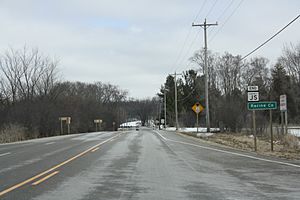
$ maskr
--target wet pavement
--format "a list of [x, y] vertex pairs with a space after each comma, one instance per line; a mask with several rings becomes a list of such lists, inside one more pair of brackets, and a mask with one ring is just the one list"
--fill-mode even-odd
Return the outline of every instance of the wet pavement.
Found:
[[[0, 161], [0, 193], [10, 188], [14, 189], [2, 195], [0, 199], [28, 199], [43, 200], [62, 199], [67, 200], [92, 199], [182, 199], [300, 199], [300, 167], [298, 163], [258, 156], [253, 153], [242, 152], [212, 145], [179, 135], [173, 132], [155, 131], [147, 128], [143, 128], [138, 131], [94, 133], [76, 135], [60, 138], [47, 139], [33, 142], [4, 145], [0, 145]], [[32, 183], [54, 172], [57, 173], [35, 186]], [[35, 179], [29, 180], [34, 176], [48, 170], [50, 171]], [[29, 179], [27, 183], [19, 185]]]

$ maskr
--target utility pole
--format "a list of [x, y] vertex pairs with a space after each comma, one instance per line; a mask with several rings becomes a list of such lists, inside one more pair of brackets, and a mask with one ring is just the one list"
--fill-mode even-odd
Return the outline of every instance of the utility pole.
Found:
[[159, 98], [159, 117], [158, 115], [159, 119], [159, 130], [161, 130], [161, 102]]
[[164, 92], [164, 127], [166, 130], [166, 123], [167, 125], [166, 118], [167, 118], [166, 113], [166, 91], [167, 91], [165, 87]]
[[182, 75], [175, 72], [175, 73], [171, 75], [174, 76], [174, 80], [175, 92], [175, 111], [176, 125], [176, 130], [178, 130], [178, 113], [177, 102], [178, 104], [177, 95], [177, 83], [176, 76], [178, 75]]
[[207, 57], [207, 28], [211, 26], [215, 26], [218, 25], [217, 22], [212, 24], [213, 23], [206, 23], [206, 18], [203, 24], [194, 24], [193, 22], [192, 26], [199, 26], [203, 28], [204, 30], [204, 40], [205, 44], [204, 51], [204, 56], [205, 74], [205, 97], [206, 107], [205, 105], [206, 113], [206, 120], [207, 132], [210, 132], [210, 125], [209, 108], [209, 103], [208, 86], [208, 74]]

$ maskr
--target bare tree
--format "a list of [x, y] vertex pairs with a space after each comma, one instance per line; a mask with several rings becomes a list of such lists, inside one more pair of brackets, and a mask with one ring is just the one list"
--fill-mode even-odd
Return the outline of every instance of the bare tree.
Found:
[[284, 47], [283, 54], [284, 55], [280, 57], [279, 61], [281, 64], [281, 65], [285, 67], [289, 76], [298, 84], [300, 83], [300, 43], [295, 46], [292, 44], [289, 46]]
[[240, 58], [240, 56], [234, 56], [228, 53], [225, 53], [219, 60], [217, 64], [217, 71], [220, 84], [220, 89], [224, 95], [230, 94], [236, 89], [241, 89], [242, 85], [242, 78], [241, 80], [242, 74], [242, 69], [244, 65], [243, 64]]

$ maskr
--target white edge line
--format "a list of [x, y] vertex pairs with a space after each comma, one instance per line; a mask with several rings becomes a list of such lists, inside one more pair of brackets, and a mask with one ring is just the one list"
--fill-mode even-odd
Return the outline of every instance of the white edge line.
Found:
[[48, 145], [56, 143], [57, 142], [47, 142], [49, 143], [45, 143], [45, 145]]
[[211, 147], [207, 147], [195, 144], [184, 142], [174, 140], [166, 138], [156, 131], [153, 132], [155, 132], [162, 138], [167, 141], [171, 141], [171, 142], [183, 144], [198, 147], [204, 149], [215, 151], [219, 152], [233, 155], [243, 157], [249, 158], [251, 159], [263, 161], [273, 163], [289, 166], [293, 167], [300, 168], [300, 165], [290, 163], [279, 161], [271, 160], [257, 157], [243, 154], [239, 153], [232, 152], [224, 150], [216, 149]]
[[0, 157], [3, 156], [11, 154], [12, 153], [8, 152], [6, 153], [0, 154]]

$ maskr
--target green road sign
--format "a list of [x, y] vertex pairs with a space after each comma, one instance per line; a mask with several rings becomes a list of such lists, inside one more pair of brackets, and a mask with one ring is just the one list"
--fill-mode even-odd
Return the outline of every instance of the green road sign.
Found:
[[277, 102], [275, 101], [271, 101], [269, 102], [250, 102], [246, 105], [248, 105], [248, 110], [266, 110], [277, 109]]

